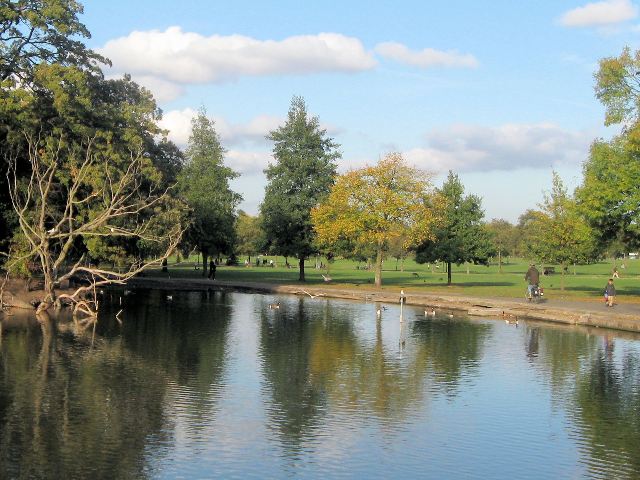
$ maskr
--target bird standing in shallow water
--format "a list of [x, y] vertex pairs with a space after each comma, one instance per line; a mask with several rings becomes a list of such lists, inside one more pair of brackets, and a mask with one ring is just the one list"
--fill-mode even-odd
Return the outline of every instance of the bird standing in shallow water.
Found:
[[434, 308], [430, 309], [426, 309], [424, 312], [424, 315], [427, 316], [435, 316], [436, 312]]
[[279, 309], [280, 307], [280, 303], [279, 302], [275, 303], [269, 304], [269, 309]]

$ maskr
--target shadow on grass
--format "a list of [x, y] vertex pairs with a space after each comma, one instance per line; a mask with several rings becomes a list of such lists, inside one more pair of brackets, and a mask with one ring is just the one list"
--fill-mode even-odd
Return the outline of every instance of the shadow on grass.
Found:
[[[585, 286], [569, 286], [565, 287], [565, 291], [569, 291], [583, 293], [590, 293], [594, 295], [604, 295], [605, 284], [601, 287]], [[626, 286], [624, 287], [616, 286], [616, 294], [619, 295], [636, 296], [640, 296], [640, 287], [632, 287]]]

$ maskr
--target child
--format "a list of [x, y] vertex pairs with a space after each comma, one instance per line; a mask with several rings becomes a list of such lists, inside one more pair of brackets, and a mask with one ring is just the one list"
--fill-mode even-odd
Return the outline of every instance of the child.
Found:
[[611, 278], [610, 278], [605, 288], [605, 295], [606, 303], [608, 307], [613, 307], [614, 300], [616, 293], [615, 287], [613, 283], [613, 279]]

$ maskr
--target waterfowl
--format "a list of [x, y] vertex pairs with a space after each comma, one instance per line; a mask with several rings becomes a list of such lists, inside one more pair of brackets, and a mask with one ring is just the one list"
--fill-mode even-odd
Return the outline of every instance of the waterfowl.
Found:
[[277, 303], [273, 303], [269, 304], [269, 309], [278, 309], [280, 308], [280, 304], [278, 301]]
[[173, 296], [171, 295], [166, 295], [166, 299], [169, 301], [171, 301], [173, 298]]
[[427, 309], [424, 312], [425, 317], [426, 316], [435, 316], [436, 312], [434, 308], [429, 309], [431, 310]]

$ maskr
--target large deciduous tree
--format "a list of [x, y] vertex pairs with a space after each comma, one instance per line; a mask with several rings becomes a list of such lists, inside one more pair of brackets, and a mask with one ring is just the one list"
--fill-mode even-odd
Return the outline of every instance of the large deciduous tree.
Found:
[[250, 263], [251, 261], [251, 255], [255, 254], [261, 251], [265, 244], [264, 233], [260, 227], [261, 221], [259, 217], [250, 215], [240, 209], [236, 223], [236, 253], [243, 255], [247, 255]]
[[492, 240], [498, 255], [499, 272], [502, 273], [503, 257], [513, 254], [516, 248], [517, 238], [517, 230], [515, 226], [508, 221], [503, 219], [494, 219], [485, 226], [492, 236]]
[[589, 158], [583, 165], [583, 182], [576, 192], [576, 197], [581, 211], [594, 228], [593, 234], [597, 237], [602, 249], [613, 243], [620, 243], [627, 252], [640, 248], [640, 151], [631, 145], [627, 136], [621, 136], [609, 141], [597, 141], [592, 145]]
[[564, 274], [570, 264], [579, 263], [584, 263], [595, 258], [597, 254], [597, 242], [593, 231], [581, 215], [573, 198], [569, 196], [559, 175], [554, 171], [551, 192], [545, 194], [543, 203], [540, 205], [542, 209], [533, 221], [533, 226], [536, 233], [536, 241], [531, 244], [531, 251], [541, 262], [558, 264], [562, 266], [561, 289], [564, 289]]
[[[15, 176], [27, 180], [31, 172], [30, 148], [28, 138], [63, 138], [65, 143], [80, 145], [86, 143], [88, 139], [99, 139], [94, 146], [103, 142], [113, 151], [128, 158], [132, 151], [149, 159], [162, 175], [162, 185], [165, 189], [174, 183], [177, 172], [181, 167], [181, 154], [176, 146], [165, 140], [158, 140], [162, 133], [156, 122], [160, 119], [160, 112], [150, 92], [138, 86], [128, 77], [115, 80], [107, 80], [77, 68], [58, 65], [40, 64], [35, 67], [29, 88], [4, 89], [0, 94], [0, 158], [12, 158]], [[121, 237], [105, 237], [94, 238], [85, 244], [94, 260], [111, 261], [123, 255], [141, 255], [140, 244]], [[9, 207], [3, 213], [11, 211], [7, 183], [0, 180], [0, 203]], [[15, 216], [3, 215], [8, 230], [12, 232], [17, 226]], [[136, 218], [136, 222], [143, 221], [142, 215], [151, 215], [150, 211], [144, 211]], [[53, 203], [62, 199], [52, 198]]]
[[325, 198], [333, 184], [336, 171], [335, 160], [341, 157], [337, 145], [320, 126], [318, 117], [309, 116], [305, 102], [302, 97], [293, 97], [285, 124], [270, 132], [267, 138], [274, 142], [273, 154], [275, 161], [265, 171], [268, 183], [261, 209], [262, 227], [273, 251], [284, 256], [296, 256], [299, 261], [299, 281], [305, 281], [304, 261], [317, 250], [314, 245], [315, 235], [311, 220], [311, 209]]
[[91, 69], [99, 73], [99, 64], [108, 62], [105, 58], [87, 48], [80, 38], [90, 38], [90, 34], [86, 27], [78, 20], [78, 15], [83, 13], [83, 6], [75, 0], [3, 0], [0, 4], [0, 82], [13, 78], [23, 83], [29, 81], [33, 70], [36, 65], [44, 63], [76, 66]]
[[[56, 302], [56, 285], [78, 273], [92, 280], [90, 284], [79, 288], [71, 295], [60, 296], [75, 303], [77, 309], [91, 315], [95, 314], [95, 306], [84, 294], [98, 286], [125, 281], [145, 268], [166, 258], [176, 246], [182, 233], [180, 210], [161, 187], [161, 176], [150, 160], [137, 151], [123, 152], [110, 146], [103, 138], [94, 137], [80, 144], [61, 137], [44, 136], [38, 138], [27, 135], [28, 154], [31, 170], [29, 178], [21, 178], [16, 174], [17, 156], [9, 158], [9, 189], [12, 205], [19, 224], [19, 230], [23, 248], [10, 252], [9, 269], [24, 261], [37, 261], [44, 277], [44, 298], [39, 309], [44, 310]], [[162, 246], [161, 257], [146, 261], [133, 258], [129, 270], [124, 273], [104, 270], [83, 262], [84, 257], [78, 252], [92, 240], [105, 237], [141, 241]]]
[[179, 189], [183, 198], [193, 211], [193, 219], [186, 236], [188, 242], [197, 248], [202, 254], [203, 276], [207, 275], [208, 256], [232, 252], [235, 235], [235, 210], [241, 199], [240, 195], [231, 190], [229, 182], [239, 175], [224, 164], [225, 150], [222, 146], [213, 121], [207, 118], [205, 109], [201, 109], [192, 121], [192, 130], [186, 153], [186, 163], [179, 177]]
[[620, 56], [605, 58], [600, 61], [599, 69], [595, 76], [596, 81], [595, 90], [597, 98], [605, 105], [605, 125], [623, 124], [622, 133], [610, 141], [596, 140], [591, 148], [590, 155], [583, 167], [584, 180], [582, 186], [576, 191], [576, 198], [584, 215], [594, 229], [602, 249], [615, 245], [619, 245], [628, 252], [640, 248], [640, 74], [640, 50], [633, 53], [626, 47]]
[[620, 56], [603, 58], [599, 63], [599, 69], [595, 76], [596, 83], [595, 88], [596, 97], [605, 105], [605, 125], [610, 125], [624, 123], [631, 125], [637, 123], [640, 118], [640, 77], [638, 73], [640, 69], [640, 50], [633, 53], [627, 46]]
[[459, 265], [465, 262], [472, 262], [476, 264], [487, 264], [489, 259], [494, 253], [494, 248], [488, 231], [483, 223], [484, 213], [481, 206], [481, 199], [474, 195], [464, 196], [464, 188], [458, 176], [450, 171], [447, 180], [438, 191], [445, 204], [441, 222], [436, 226], [433, 237], [420, 245], [416, 251], [416, 261], [420, 263], [432, 262], [440, 260], [446, 262], [448, 267], [448, 274], [447, 283], [451, 285], [452, 277], [451, 267], [453, 263]]
[[415, 245], [431, 237], [433, 228], [437, 220], [437, 199], [434, 199], [431, 184], [426, 174], [407, 165], [399, 153], [389, 153], [377, 165], [351, 171], [339, 176], [328, 197], [312, 213], [314, 228], [318, 235], [318, 242], [326, 247], [347, 249], [353, 253], [365, 250], [373, 250], [376, 256], [375, 269], [375, 285], [382, 286], [382, 265], [383, 259], [392, 242], [401, 237], [405, 238], [405, 247]]

